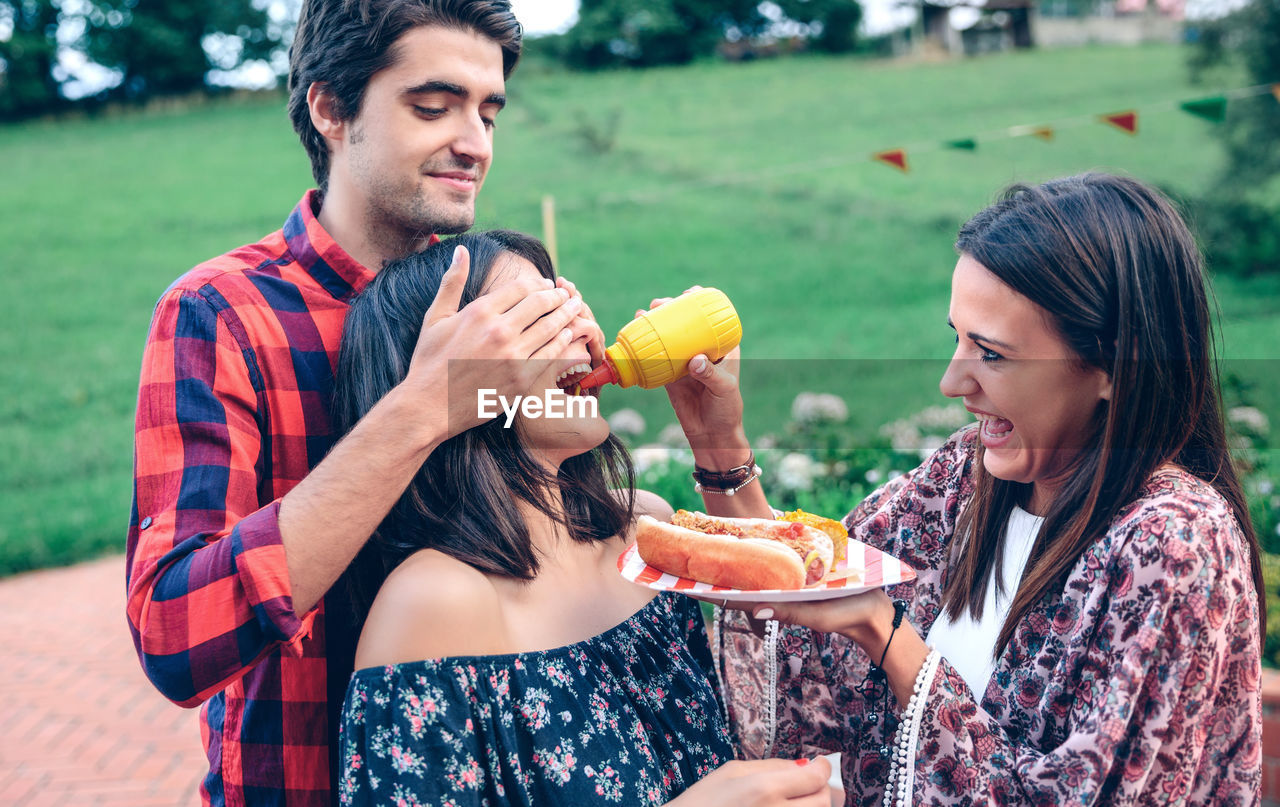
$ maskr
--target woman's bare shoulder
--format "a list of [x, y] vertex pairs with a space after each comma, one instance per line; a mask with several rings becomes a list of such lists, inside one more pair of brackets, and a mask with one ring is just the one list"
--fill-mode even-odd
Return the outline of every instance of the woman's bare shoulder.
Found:
[[664, 498], [654, 492], [643, 489], [636, 489], [635, 496], [634, 514], [637, 518], [641, 515], [648, 515], [660, 521], [670, 522], [675, 510]]
[[355, 660], [356, 669], [452, 656], [481, 655], [505, 652], [507, 643], [499, 598], [491, 580], [486, 574], [450, 556], [435, 550], [422, 550], [413, 554], [392, 571], [379, 590], [361, 634]]

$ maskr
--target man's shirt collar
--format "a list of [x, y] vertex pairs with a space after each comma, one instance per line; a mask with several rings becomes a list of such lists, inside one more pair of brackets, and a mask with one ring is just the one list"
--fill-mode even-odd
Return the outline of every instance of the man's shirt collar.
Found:
[[337, 299], [347, 300], [359, 293], [372, 279], [377, 272], [363, 266], [338, 245], [318, 221], [316, 214], [320, 199], [320, 192], [314, 188], [305, 194], [286, 221], [283, 230], [289, 251], [298, 264]]
[[[376, 271], [363, 266], [338, 245], [316, 218], [322, 196], [317, 188], [306, 192], [285, 223], [283, 230], [289, 251], [298, 264], [337, 299], [348, 300], [360, 293], [376, 274]], [[439, 243], [439, 237], [433, 233], [429, 240], [429, 245]]]

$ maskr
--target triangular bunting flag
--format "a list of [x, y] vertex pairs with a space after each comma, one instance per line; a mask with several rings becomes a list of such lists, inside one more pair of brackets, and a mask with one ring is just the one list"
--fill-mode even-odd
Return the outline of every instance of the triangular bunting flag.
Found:
[[1224, 96], [1219, 96], [1185, 102], [1179, 105], [1183, 111], [1212, 122], [1219, 123], [1225, 119], [1227, 100]]
[[1046, 141], [1051, 141], [1054, 135], [1054, 131], [1052, 127], [1046, 126], [1038, 126], [1025, 125], [1012, 127], [1008, 131], [1008, 135], [1011, 137], [1034, 136]]
[[1137, 112], [1131, 110], [1126, 112], [1114, 113], [1100, 116], [1100, 119], [1132, 135], [1137, 133]]
[[976, 151], [977, 143], [975, 139], [971, 138], [964, 138], [966, 139], [953, 140], [945, 143], [945, 147], [960, 150]]
[[886, 164], [892, 166], [905, 173], [908, 171], [906, 152], [901, 149], [895, 149], [877, 153], [873, 155], [873, 159]]

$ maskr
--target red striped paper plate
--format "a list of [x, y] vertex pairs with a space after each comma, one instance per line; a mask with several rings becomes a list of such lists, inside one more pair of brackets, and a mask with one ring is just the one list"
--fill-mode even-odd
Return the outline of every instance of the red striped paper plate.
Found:
[[891, 555], [850, 538], [847, 562], [837, 565], [827, 580], [812, 587], [796, 590], [742, 590], [720, 587], [666, 573], [647, 564], [639, 555], [634, 543], [619, 556], [617, 566], [623, 577], [629, 581], [657, 590], [670, 591], [750, 602], [814, 601], [842, 597], [913, 580], [917, 574], [908, 566]]

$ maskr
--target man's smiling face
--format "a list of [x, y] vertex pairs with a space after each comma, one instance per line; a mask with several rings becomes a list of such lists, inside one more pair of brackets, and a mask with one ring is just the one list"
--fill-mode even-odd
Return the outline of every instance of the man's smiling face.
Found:
[[392, 48], [393, 64], [371, 76], [356, 117], [346, 125], [346, 138], [334, 156], [334, 172], [344, 172], [343, 181], [366, 216], [409, 240], [433, 233], [462, 233], [475, 222], [475, 200], [492, 160], [494, 120], [505, 103], [502, 50], [497, 43], [475, 32], [432, 25], [414, 28], [404, 34]]

